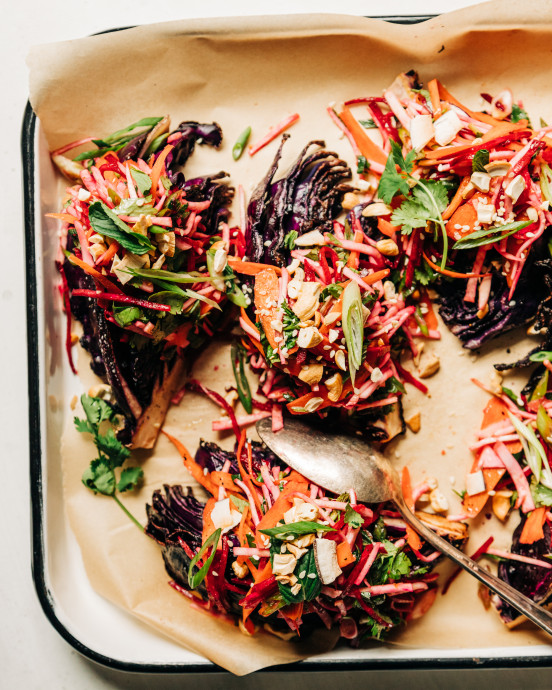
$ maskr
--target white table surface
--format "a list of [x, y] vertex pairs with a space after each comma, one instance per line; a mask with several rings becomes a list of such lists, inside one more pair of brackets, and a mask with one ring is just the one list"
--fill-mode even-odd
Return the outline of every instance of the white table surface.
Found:
[[47, 3], [36, 0], [20, 0], [14, 3], [4, 2], [1, 31], [2, 103], [0, 107], [2, 176], [0, 214], [4, 253], [7, 260], [0, 272], [0, 322], [3, 326], [0, 410], [2, 489], [0, 497], [0, 688], [12, 690], [47, 690], [107, 688], [182, 688], [195, 686], [201, 688], [275, 688], [290, 682], [300, 683], [305, 689], [339, 687], [345, 689], [367, 685], [378, 688], [424, 688], [428, 690], [444, 688], [522, 688], [536, 690], [552, 687], [552, 669], [471, 670], [467, 671], [368, 672], [283, 675], [265, 672], [245, 679], [236, 679], [224, 673], [206, 676], [158, 676], [128, 674], [101, 667], [83, 658], [63, 641], [46, 620], [35, 595], [31, 573], [30, 542], [28, 427], [27, 423], [26, 326], [20, 139], [22, 117], [28, 93], [25, 59], [29, 47], [35, 44], [77, 38], [109, 28], [189, 17], [309, 12], [338, 12], [369, 15], [433, 14], [474, 4], [474, 0], [394, 0], [384, 3], [367, 0], [343, 0], [339, 3], [328, 0], [274, 0], [267, 2], [248, 0], [193, 2], [186, 0], [166, 0], [156, 3], [145, 0], [51, 0]]

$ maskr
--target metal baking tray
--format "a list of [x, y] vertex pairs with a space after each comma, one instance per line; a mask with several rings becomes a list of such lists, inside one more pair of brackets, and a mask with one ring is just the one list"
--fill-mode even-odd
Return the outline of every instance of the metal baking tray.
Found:
[[[80, 393], [80, 381], [69, 371], [63, 347], [64, 318], [55, 295], [55, 270], [54, 263], [57, 241], [53, 224], [49, 224], [44, 214], [57, 206], [59, 185], [37, 117], [27, 103], [22, 128], [22, 149], [27, 280], [27, 324], [29, 392], [30, 465], [32, 524], [32, 563], [35, 588], [45, 615], [56, 630], [74, 649], [95, 662], [123, 671], [153, 673], [204, 673], [222, 671], [219, 667], [158, 633], [104, 599], [93, 590], [86, 576], [79, 548], [67, 522], [63, 502], [61, 467], [59, 447], [64, 413], [72, 396]], [[552, 665], [552, 646], [449, 650], [435, 649], [414, 649], [382, 644], [368, 649], [355, 650], [342, 646], [332, 652], [290, 665], [273, 667], [267, 670], [302, 672], [354, 670], [540, 667]], [[423, 21], [430, 17], [387, 17], [389, 21], [408, 24]]]

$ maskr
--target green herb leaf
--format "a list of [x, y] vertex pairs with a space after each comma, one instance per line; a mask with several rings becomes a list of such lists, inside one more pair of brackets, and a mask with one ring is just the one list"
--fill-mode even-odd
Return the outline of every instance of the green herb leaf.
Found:
[[252, 414], [252, 396], [248, 380], [245, 371], [244, 363], [245, 361], [245, 353], [242, 347], [240, 347], [233, 341], [231, 348], [231, 362], [239, 398], [244, 408], [248, 414]]
[[[152, 128], [162, 120], [162, 117], [146, 117], [124, 128], [113, 133], [102, 139], [96, 139], [92, 141], [99, 146], [107, 146], [120, 141], [122, 137], [126, 136], [128, 134], [133, 132], [133, 130], [141, 128]], [[135, 132], [132, 136], [136, 136]]]
[[516, 104], [513, 104], [512, 108], [511, 117], [511, 122], [516, 123], [525, 118], [528, 122], [528, 125], [531, 126], [529, 117], [527, 112], [523, 108]]
[[92, 461], [87, 469], [83, 474], [82, 481], [85, 485], [95, 493], [99, 493], [104, 495], [111, 496], [115, 493], [116, 481], [114, 472], [108, 461], [99, 458]]
[[364, 519], [349, 503], [345, 511], [344, 520], [345, 523], [350, 525], [354, 529], [362, 527], [364, 523]]
[[[378, 186], [378, 196], [385, 204], [390, 204], [394, 197], [399, 194], [407, 196], [410, 189], [405, 173], [411, 172], [413, 158], [407, 162], [403, 157], [401, 147], [393, 141], [391, 142], [392, 150], [388, 157], [387, 161]], [[400, 166], [401, 172], [397, 172], [396, 165]]]
[[362, 174], [369, 171], [370, 169], [370, 165], [368, 161], [365, 156], [361, 155], [360, 155], [358, 156], [357, 157], [357, 172], [358, 174]]
[[512, 390], [504, 386], [501, 387], [503, 393], [509, 397], [518, 407], [522, 406], [522, 402], [516, 393]]
[[335, 299], [339, 298], [339, 297], [343, 291], [343, 286], [337, 283], [335, 283], [328, 285], [322, 289], [320, 298], [323, 302], [329, 295]]
[[144, 474], [142, 469], [138, 467], [126, 467], [121, 473], [119, 481], [117, 485], [117, 490], [121, 493], [127, 491], [135, 490], [143, 478]]
[[132, 231], [129, 226], [125, 223], [110, 209], [102, 202], [94, 202], [89, 207], [89, 217], [90, 223], [95, 232], [101, 235], [114, 239], [125, 249], [137, 255], [141, 255], [146, 253], [155, 247], [146, 236]]
[[283, 540], [288, 540], [288, 537], [296, 538], [303, 535], [316, 533], [320, 531], [335, 531], [335, 528], [312, 521], [298, 521], [300, 522], [291, 523], [270, 528], [258, 530], [262, 533], [272, 538], [272, 537]]
[[531, 493], [536, 506], [538, 507], [543, 506], [552, 506], [552, 490], [548, 488], [541, 484], [532, 483], [531, 488]]
[[115, 320], [121, 327], [125, 327], [130, 324], [137, 320], [141, 320], [144, 316], [144, 311], [138, 307], [133, 306], [122, 309], [114, 311], [113, 314]]
[[408, 557], [403, 551], [399, 551], [390, 563], [388, 573], [391, 580], [399, 580], [410, 574], [412, 563]]
[[453, 249], [469, 249], [501, 241], [509, 236], [518, 232], [534, 222], [529, 220], [527, 221], [518, 221], [500, 226], [494, 226], [490, 228], [482, 229], [469, 234], [459, 240], [453, 245]]
[[[195, 589], [203, 582], [209, 570], [215, 555], [218, 543], [222, 532], [221, 528], [217, 528], [206, 540], [196, 555], [191, 560], [188, 573], [188, 582], [190, 589]], [[202, 567], [195, 573], [192, 571], [207, 550], [207, 549], [212, 546], [211, 552]]]
[[[243, 513], [246, 508], [249, 508], [249, 502], [244, 500], [237, 496], [231, 494], [229, 498], [239, 512]], [[239, 473], [236, 478], [242, 478]]]
[[369, 129], [377, 128], [377, 126], [374, 120], [372, 119], [369, 119], [365, 120], [359, 120], [359, 124], [361, 124], [364, 128]]
[[285, 235], [283, 245], [284, 243], [284, 247], [291, 251], [295, 246], [295, 242], [298, 236], [298, 231], [292, 230]]
[[146, 173], [133, 166], [130, 168], [132, 177], [138, 188], [142, 194], [147, 195], [151, 190], [151, 180], [150, 176]]
[[362, 358], [364, 335], [364, 319], [363, 308], [360, 289], [357, 283], [353, 281], [348, 284], [343, 293], [342, 312], [342, 325], [348, 352], [349, 371], [353, 385], [356, 373], [362, 365]]
[[486, 172], [485, 166], [489, 163], [489, 151], [486, 149], [480, 149], [474, 153], [472, 164], [472, 172]]
[[105, 455], [109, 460], [112, 468], [120, 467], [128, 457], [130, 454], [130, 450], [121, 444], [116, 437], [112, 428], [110, 428], [103, 434], [98, 434], [95, 438], [95, 443], [100, 453]]

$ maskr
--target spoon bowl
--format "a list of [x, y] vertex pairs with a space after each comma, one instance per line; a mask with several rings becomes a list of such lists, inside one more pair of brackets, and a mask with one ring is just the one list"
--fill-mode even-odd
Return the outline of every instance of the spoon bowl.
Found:
[[455, 562], [546, 632], [552, 636], [552, 614], [482, 567], [423, 523], [405, 503], [397, 473], [385, 456], [361, 439], [340, 434], [329, 434], [312, 428], [296, 419], [286, 419], [284, 429], [273, 433], [271, 418], [264, 418], [257, 423], [257, 432], [264, 443], [292, 468], [317, 485], [338, 495], [353, 489], [361, 502], [374, 504], [392, 500], [404, 519], [427, 542]]

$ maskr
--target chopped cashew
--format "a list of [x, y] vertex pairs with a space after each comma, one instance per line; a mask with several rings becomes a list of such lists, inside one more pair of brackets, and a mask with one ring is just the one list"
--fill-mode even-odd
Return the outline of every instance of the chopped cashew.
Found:
[[311, 386], [316, 385], [322, 379], [324, 368], [322, 364], [317, 363], [315, 364], [310, 364], [302, 366], [300, 373], [298, 374], [298, 378], [302, 381]]
[[421, 364], [419, 368], [419, 374], [420, 378], [427, 378], [433, 376], [439, 370], [440, 366], [440, 359], [434, 352], [430, 352], [425, 355], [422, 359]]
[[328, 399], [333, 402], [337, 402], [341, 395], [343, 388], [343, 384], [342, 377], [340, 373], [336, 372], [333, 376], [325, 381], [326, 388], [328, 389]]
[[415, 433], [419, 432], [421, 428], [421, 413], [418, 411], [408, 416], [410, 417], [405, 418], [405, 422], [410, 429]]

